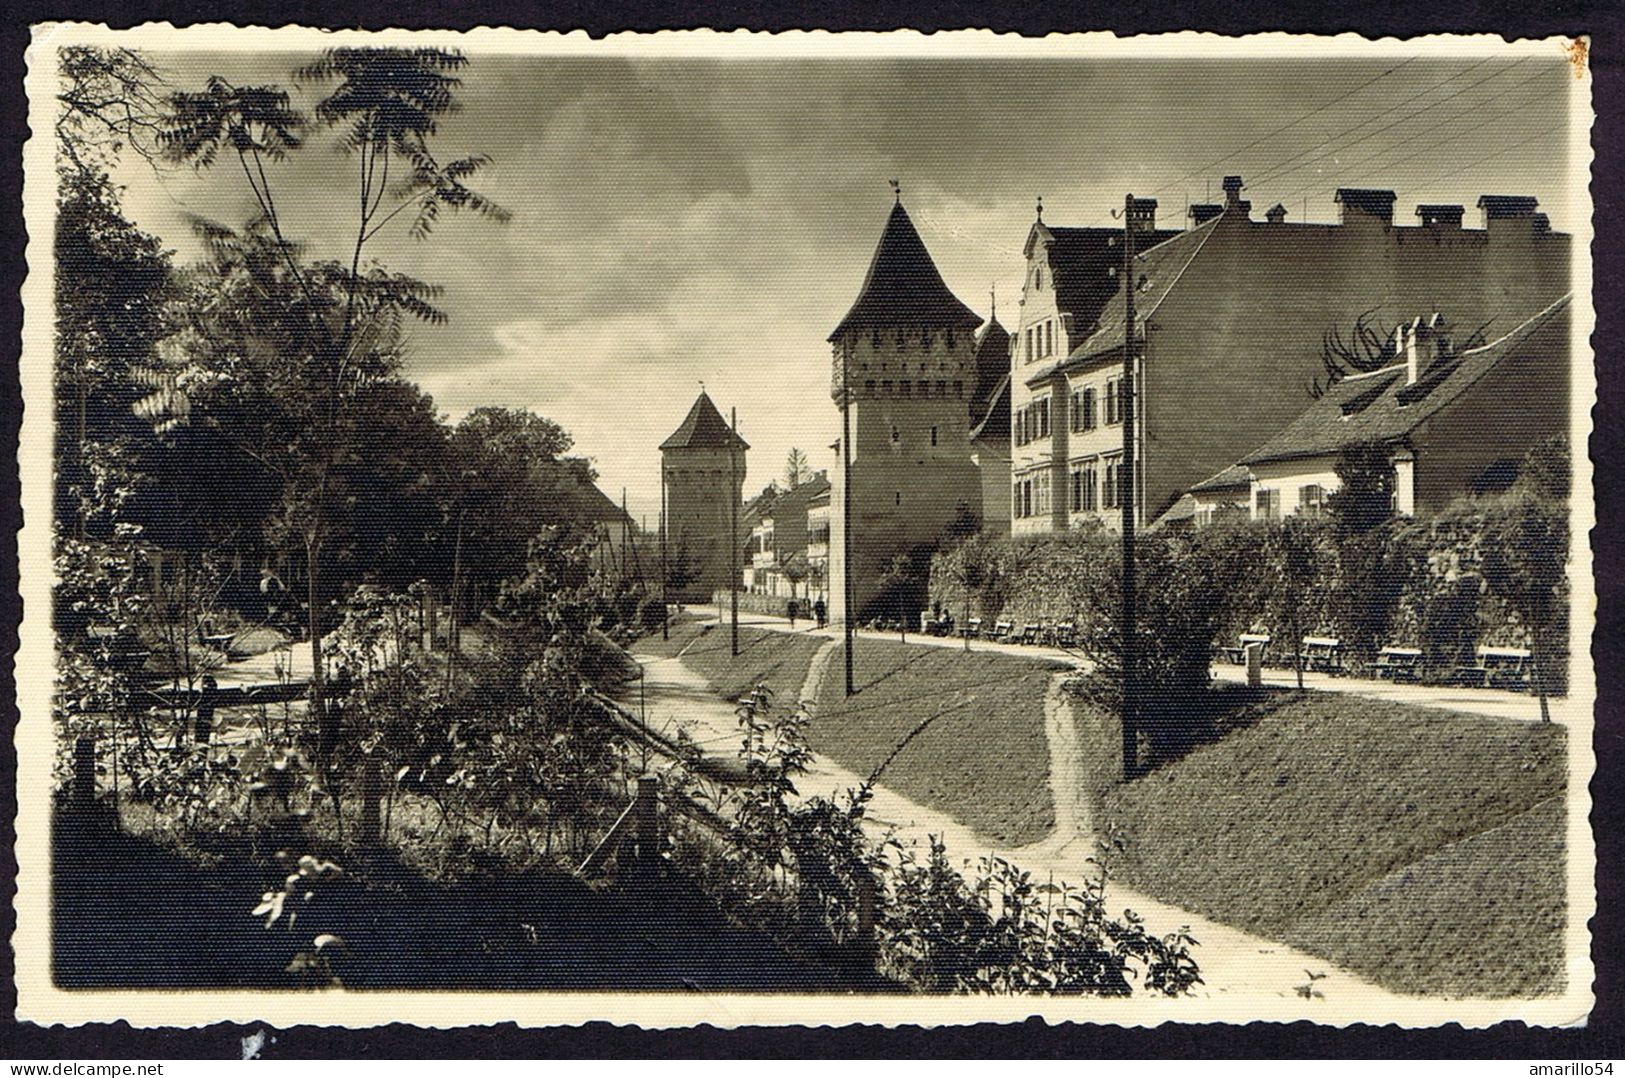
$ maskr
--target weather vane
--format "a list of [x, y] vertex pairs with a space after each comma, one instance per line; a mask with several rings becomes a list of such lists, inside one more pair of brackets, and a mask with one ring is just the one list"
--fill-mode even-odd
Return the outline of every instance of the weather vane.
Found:
[[1042, 196], [1040, 194], [1037, 198], [1036, 213], [1038, 221], [1042, 222], [1043, 206]]
[[893, 190], [896, 201], [900, 204], [901, 189], [899, 180], [895, 179], [892, 179], [888, 182]]

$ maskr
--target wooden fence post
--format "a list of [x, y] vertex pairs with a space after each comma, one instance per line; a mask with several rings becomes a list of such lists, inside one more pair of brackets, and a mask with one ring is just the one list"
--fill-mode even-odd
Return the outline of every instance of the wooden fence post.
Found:
[[358, 839], [363, 846], [374, 846], [379, 842], [380, 828], [381, 777], [379, 763], [376, 757], [369, 755], [364, 758], [362, 765], [361, 784], [362, 807]]
[[87, 811], [94, 806], [96, 795], [96, 755], [95, 738], [88, 736], [80, 736], [75, 740], [73, 766], [72, 805], [76, 810]]
[[664, 847], [664, 839], [659, 812], [659, 778], [653, 774], [639, 777], [634, 811], [639, 860], [644, 867], [652, 867], [660, 861]]

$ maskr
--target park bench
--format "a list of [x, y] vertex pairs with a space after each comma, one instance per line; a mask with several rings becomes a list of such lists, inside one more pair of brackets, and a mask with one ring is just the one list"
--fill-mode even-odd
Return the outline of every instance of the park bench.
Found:
[[1530, 650], [1524, 648], [1479, 646], [1475, 651], [1475, 664], [1455, 667], [1452, 678], [1457, 683], [1482, 687], [1527, 689], [1529, 681]]
[[1304, 636], [1300, 643], [1299, 657], [1305, 669], [1339, 675], [1344, 672], [1343, 644], [1339, 639], [1326, 637]]
[[1403, 680], [1414, 681], [1419, 679], [1422, 651], [1418, 648], [1389, 646], [1381, 649], [1377, 661], [1370, 665], [1379, 679], [1387, 678], [1397, 682]]
[[923, 621], [923, 630], [929, 635], [939, 637], [945, 637], [952, 634], [954, 626], [953, 619], [948, 616], [936, 619], [928, 618]]
[[1020, 639], [1022, 644], [1035, 645], [1041, 642], [1044, 630], [1044, 626], [1040, 623], [1027, 623], [1023, 628]]
[[983, 622], [979, 616], [969, 618], [965, 626], [962, 634], [967, 638], [974, 639], [979, 637], [981, 633], [981, 629]]
[[1051, 629], [1051, 642], [1056, 646], [1063, 648], [1070, 648], [1076, 646], [1076, 626], [1071, 623], [1061, 623]]
[[996, 622], [995, 626], [988, 638], [995, 641], [1004, 641], [1012, 634], [1014, 627], [1012, 622], [1000, 620]]
[[1226, 647], [1222, 649], [1230, 662], [1237, 665], [1244, 665], [1246, 661], [1246, 648], [1252, 644], [1258, 644], [1267, 651], [1271, 638], [1269, 634], [1251, 633], [1243, 633], [1238, 636], [1238, 644], [1233, 647]]

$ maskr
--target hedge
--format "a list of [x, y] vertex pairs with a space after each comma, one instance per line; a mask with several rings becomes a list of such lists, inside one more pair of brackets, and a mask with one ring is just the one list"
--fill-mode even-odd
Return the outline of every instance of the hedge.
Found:
[[[1477, 645], [1534, 648], [1548, 690], [1562, 693], [1567, 683], [1568, 583], [1563, 567], [1569, 537], [1566, 505], [1516, 494], [1469, 500], [1430, 518], [1395, 518], [1361, 534], [1348, 534], [1335, 520], [1296, 518], [1270, 523], [1224, 518], [1207, 527], [1186, 533], [1149, 532], [1141, 542], [1140, 601], [1151, 632], [1201, 637], [1213, 626], [1207, 650], [1250, 630], [1269, 630], [1284, 641], [1294, 624], [1301, 634], [1340, 638], [1354, 667], [1375, 659], [1385, 645], [1422, 647], [1426, 666], [1441, 670], [1458, 664]], [[1109, 645], [1119, 586], [1120, 537], [1102, 527], [1053, 534], [996, 539], [978, 537], [936, 555], [931, 566], [930, 600], [961, 620], [966, 611], [987, 621], [1070, 623], [1102, 630], [1101, 644]], [[1306, 578], [1291, 573], [1294, 545], [1309, 558]], [[1530, 623], [1532, 617], [1549, 625], [1537, 642]]]

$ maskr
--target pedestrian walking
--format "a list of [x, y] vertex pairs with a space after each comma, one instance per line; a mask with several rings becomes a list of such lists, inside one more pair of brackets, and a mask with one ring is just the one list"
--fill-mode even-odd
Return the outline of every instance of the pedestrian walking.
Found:
[[817, 628], [821, 629], [825, 627], [827, 610], [824, 600], [820, 598], [813, 603], [813, 612]]

